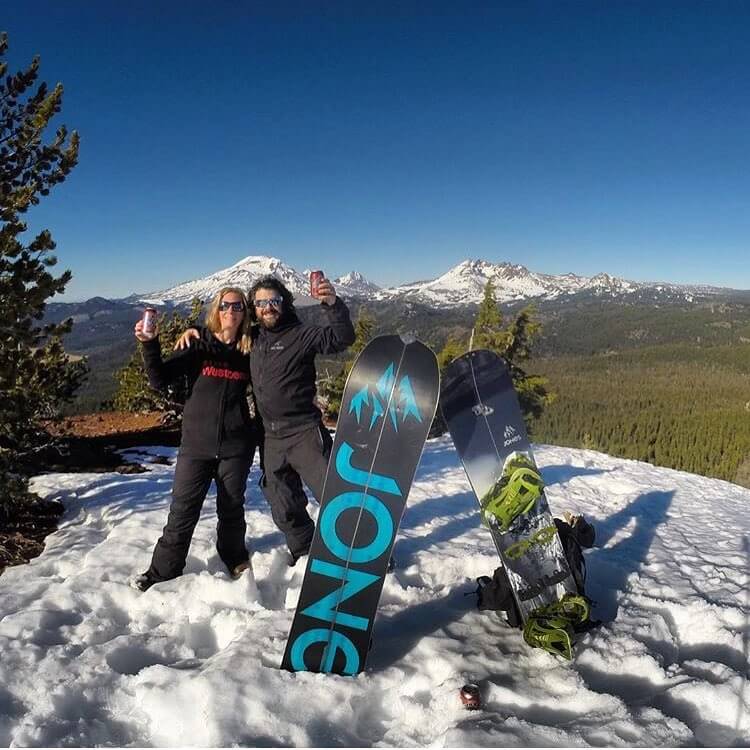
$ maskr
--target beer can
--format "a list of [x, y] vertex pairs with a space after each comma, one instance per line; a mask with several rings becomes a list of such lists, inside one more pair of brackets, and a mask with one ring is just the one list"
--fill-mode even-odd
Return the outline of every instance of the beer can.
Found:
[[143, 324], [142, 329], [143, 333], [148, 336], [152, 336], [155, 334], [157, 318], [157, 313], [156, 309], [150, 307], [144, 309], [142, 320]]
[[321, 280], [325, 277], [323, 271], [319, 270], [314, 270], [310, 272], [310, 293], [313, 298], [317, 298], [318, 294], [318, 287]]
[[477, 710], [481, 708], [481, 692], [480, 694], [479, 686], [473, 683], [470, 683], [463, 686], [460, 690], [459, 697], [465, 709], [470, 710]]

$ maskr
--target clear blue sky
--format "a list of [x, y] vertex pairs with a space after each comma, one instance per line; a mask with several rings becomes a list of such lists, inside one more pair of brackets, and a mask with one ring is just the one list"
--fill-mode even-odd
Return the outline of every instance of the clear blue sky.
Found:
[[81, 132], [80, 166], [28, 218], [31, 229], [51, 228], [61, 264], [74, 272], [66, 300], [157, 289], [222, 268], [251, 253], [274, 255], [299, 268], [320, 266], [333, 277], [355, 268], [381, 285], [434, 277], [466, 257], [523, 263], [536, 272], [590, 274], [605, 271], [632, 279], [709, 283], [750, 289], [750, 86], [750, 4], [739, 2], [519, 2], [515, 3], [247, 2], [37, 0], [4, 7], [0, 27], [9, 32], [11, 70], [25, 67], [35, 53], [42, 55], [41, 79], [66, 86], [61, 121]]

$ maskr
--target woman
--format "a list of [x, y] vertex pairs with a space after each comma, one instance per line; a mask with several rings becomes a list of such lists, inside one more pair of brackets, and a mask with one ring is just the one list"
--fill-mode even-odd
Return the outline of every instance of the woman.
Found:
[[193, 532], [211, 481], [215, 480], [217, 489], [217, 551], [232, 576], [236, 578], [249, 566], [249, 557], [245, 542], [244, 494], [248, 474], [258, 442], [257, 428], [250, 416], [247, 397], [250, 375], [248, 355], [251, 347], [250, 326], [246, 297], [239, 288], [227, 287], [220, 290], [211, 302], [206, 315], [206, 326], [200, 338], [191, 342], [190, 347], [163, 361], [157, 334], [146, 336], [140, 320], [135, 327], [135, 336], [142, 344], [144, 363], [151, 387], [161, 390], [178, 377], [187, 376], [190, 384], [189, 395], [183, 413], [181, 442], [176, 464], [171, 505], [167, 522], [154, 550], [149, 570], [132, 580], [133, 586], [144, 592], [155, 583], [178, 577], [184, 568]]

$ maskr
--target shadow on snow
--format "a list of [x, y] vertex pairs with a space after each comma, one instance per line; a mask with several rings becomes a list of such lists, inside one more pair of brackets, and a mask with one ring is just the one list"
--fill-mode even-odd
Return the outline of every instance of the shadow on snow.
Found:
[[[614, 620], [619, 608], [618, 595], [625, 591], [628, 577], [640, 570], [645, 563], [658, 527], [666, 520], [668, 511], [674, 496], [674, 491], [652, 491], [641, 495], [617, 513], [596, 523], [597, 548], [587, 556], [587, 592], [597, 603], [597, 615], [606, 622]], [[614, 546], [604, 549], [608, 542], [635, 518], [635, 528], [629, 536], [619, 541]]]

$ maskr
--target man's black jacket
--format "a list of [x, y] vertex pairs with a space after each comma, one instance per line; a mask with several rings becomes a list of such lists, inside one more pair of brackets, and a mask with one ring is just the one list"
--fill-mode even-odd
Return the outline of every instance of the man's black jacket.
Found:
[[338, 297], [334, 305], [321, 305], [322, 314], [327, 317], [325, 325], [304, 324], [293, 314], [286, 314], [274, 329], [267, 329], [261, 326], [250, 355], [253, 388], [256, 404], [266, 436], [283, 437], [320, 422], [321, 412], [315, 404], [316, 384], [315, 355], [342, 352], [354, 342], [355, 334], [348, 309]]
[[200, 339], [191, 341], [190, 347], [162, 361], [159, 338], [143, 343], [144, 365], [152, 388], [163, 391], [169, 383], [181, 376], [188, 376], [190, 394], [184, 408], [182, 424], [181, 453], [197, 458], [224, 458], [248, 454], [253, 451], [258, 441], [256, 425], [250, 416], [247, 400], [250, 376], [249, 357], [234, 346], [222, 343], [207, 329], [202, 329]]

